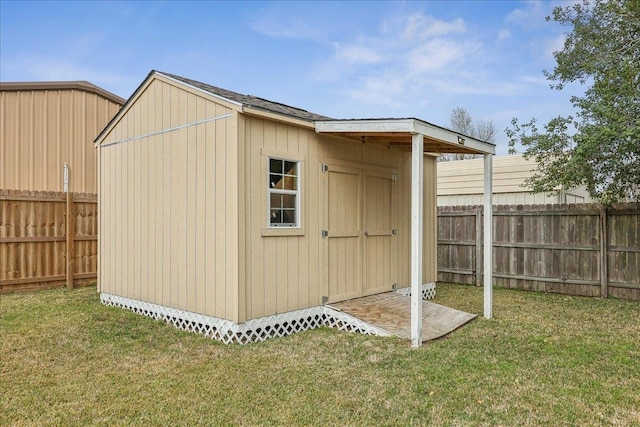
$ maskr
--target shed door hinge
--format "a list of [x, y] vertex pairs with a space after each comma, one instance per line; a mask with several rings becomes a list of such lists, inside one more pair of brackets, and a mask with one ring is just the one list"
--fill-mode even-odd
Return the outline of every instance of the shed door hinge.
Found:
[[327, 238], [329, 233], [328, 232], [327, 230], [322, 230], [321, 233], [322, 238]]
[[392, 230], [392, 235], [396, 236], [397, 234], [397, 229], [395, 228], [393, 229]]
[[391, 178], [392, 182], [397, 182], [397, 175], [398, 174], [394, 173]]
[[329, 166], [326, 164], [322, 164], [321, 167], [322, 172], [325, 173], [329, 171]]

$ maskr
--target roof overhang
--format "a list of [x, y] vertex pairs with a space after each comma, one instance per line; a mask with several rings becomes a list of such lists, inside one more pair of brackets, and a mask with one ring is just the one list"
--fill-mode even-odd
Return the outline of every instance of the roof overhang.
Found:
[[397, 147], [402, 149], [411, 150], [412, 135], [421, 134], [424, 138], [424, 153], [431, 153], [491, 154], [495, 154], [495, 145], [449, 130], [415, 118], [406, 119], [371, 119], [349, 120], [337, 120], [315, 121], [315, 131], [320, 134], [336, 136], [359, 142], [390, 147]]

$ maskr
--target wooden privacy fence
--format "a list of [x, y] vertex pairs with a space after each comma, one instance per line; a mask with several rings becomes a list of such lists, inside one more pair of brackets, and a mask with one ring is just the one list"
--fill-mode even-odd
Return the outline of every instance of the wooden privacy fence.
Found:
[[66, 283], [68, 287], [95, 281], [97, 274], [97, 196], [93, 194], [0, 190], [0, 293], [16, 291], [62, 287]]
[[[495, 286], [576, 295], [613, 297], [640, 300], [640, 204], [619, 204], [606, 208], [598, 204], [578, 204], [574, 205], [514, 205], [494, 206], [493, 213], [494, 240], [493, 247], [493, 275]], [[438, 281], [482, 285], [482, 254], [482, 206], [447, 206], [438, 208]]]

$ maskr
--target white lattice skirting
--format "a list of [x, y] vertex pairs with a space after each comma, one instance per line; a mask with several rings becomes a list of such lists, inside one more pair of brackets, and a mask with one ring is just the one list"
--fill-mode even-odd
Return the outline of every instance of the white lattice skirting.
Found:
[[242, 344], [263, 341], [269, 338], [286, 336], [298, 332], [323, 326], [330, 327], [345, 331], [381, 336], [391, 336], [388, 332], [375, 327], [352, 316], [325, 306], [314, 307], [255, 319], [239, 324], [223, 319], [109, 294], [100, 293], [101, 304], [127, 309], [139, 314], [145, 315], [171, 324], [179, 329], [200, 333], [227, 344], [234, 343]]
[[[422, 285], [422, 299], [434, 299], [436, 295], [436, 284], [433, 282]], [[411, 290], [410, 286], [405, 288], [401, 288], [396, 290], [395, 292], [401, 295], [407, 296], [411, 296]]]

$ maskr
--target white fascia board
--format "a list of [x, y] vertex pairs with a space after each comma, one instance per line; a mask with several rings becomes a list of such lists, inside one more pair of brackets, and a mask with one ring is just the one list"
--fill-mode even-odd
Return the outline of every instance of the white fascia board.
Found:
[[428, 123], [417, 119], [373, 119], [371, 120], [338, 120], [316, 121], [315, 128], [317, 133], [356, 133], [379, 132], [405, 132], [413, 134], [421, 134], [428, 138], [437, 140], [456, 147], [460, 146], [458, 137], [464, 138], [464, 147], [482, 154], [495, 154], [495, 145], [490, 143], [483, 142], [475, 139]]
[[230, 104], [240, 107], [240, 109], [243, 107], [242, 103], [229, 99], [216, 94], [205, 90], [196, 86], [191, 85], [183, 81], [175, 79], [164, 74], [156, 71], [156, 74], [179, 85], [185, 86], [191, 88], [191, 89], [204, 94], [211, 97], [215, 98]]
[[[441, 128], [422, 121], [416, 120], [415, 123], [415, 132], [440, 141], [456, 146], [462, 145], [466, 148], [476, 151], [483, 154], [495, 154], [495, 145], [490, 143], [480, 141], [470, 137], [456, 133], [452, 131]], [[464, 144], [459, 144], [458, 137], [464, 138]]]
[[343, 132], [347, 133], [351, 132], [355, 133], [362, 132], [407, 132], [414, 133], [415, 126], [414, 125], [415, 120], [411, 119], [383, 119], [379, 120], [339, 120], [315, 121], [315, 128], [317, 133], [330, 132]]

